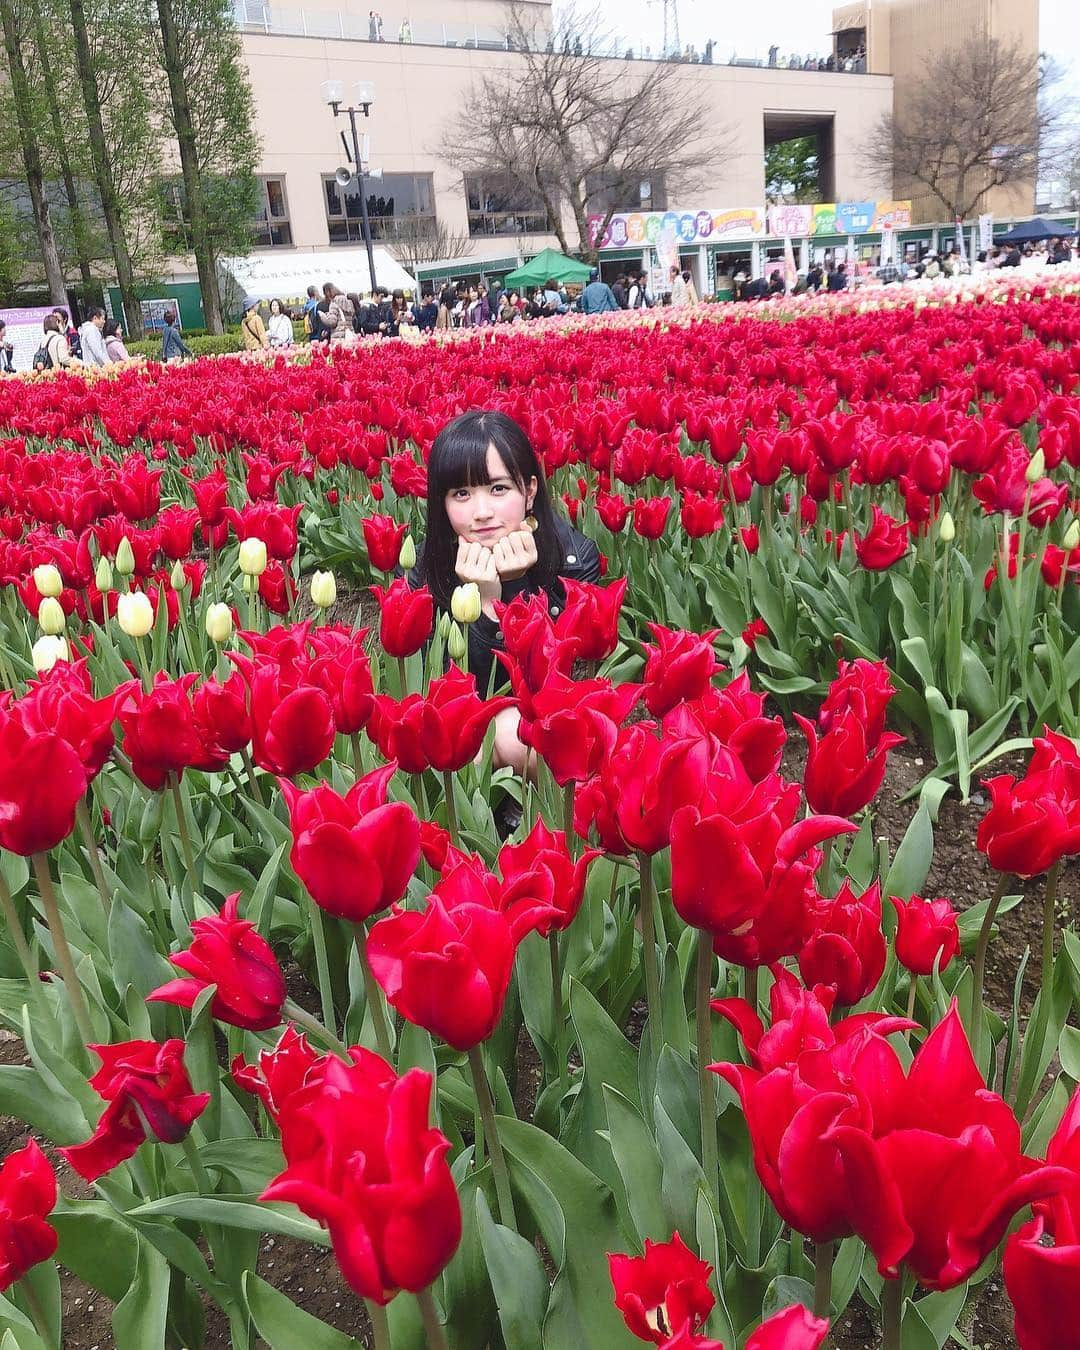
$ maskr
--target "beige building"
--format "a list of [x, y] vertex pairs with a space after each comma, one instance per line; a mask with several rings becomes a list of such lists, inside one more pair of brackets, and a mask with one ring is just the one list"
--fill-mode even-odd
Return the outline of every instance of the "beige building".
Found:
[[[1034, 57], [1038, 51], [1038, 0], [860, 0], [833, 10], [834, 49], [838, 62], [849, 60], [873, 74], [893, 76], [894, 114], [901, 125], [911, 92], [923, 78], [927, 54], [962, 45], [975, 34], [985, 34], [1004, 42], [1016, 42]], [[1000, 219], [1031, 215], [1035, 205], [1035, 181], [989, 191], [980, 207]], [[914, 221], [934, 221], [942, 219], [942, 204], [919, 184], [899, 179], [893, 184], [894, 197], [912, 199]]]
[[[357, 82], [371, 82], [375, 95], [370, 117], [360, 124], [369, 137], [368, 163], [383, 175], [366, 183], [374, 238], [393, 250], [395, 230], [404, 217], [434, 218], [451, 233], [467, 240], [468, 263], [457, 274], [506, 261], [510, 265], [556, 242], [541, 205], [495, 181], [464, 177], [437, 154], [441, 131], [449, 114], [467, 105], [473, 80], [496, 66], [521, 67], [522, 57], [505, 49], [505, 11], [499, 0], [394, 0], [381, 14], [381, 40], [369, 0], [311, 0], [300, 10], [254, 0], [237, 0], [237, 16], [255, 98], [262, 151], [265, 215], [258, 246], [267, 250], [321, 251], [362, 247], [360, 201], [354, 184], [344, 190], [334, 182], [334, 170], [345, 162], [340, 134], [349, 124], [324, 104], [320, 88], [326, 80], [343, 81], [347, 100]], [[858, 74], [699, 62], [680, 67], [679, 76], [705, 92], [711, 115], [731, 146], [720, 162], [704, 166], [706, 186], [689, 193], [674, 180], [653, 185], [653, 208], [683, 211], [705, 206], [760, 207], [765, 201], [764, 156], [766, 143], [809, 132], [818, 135], [822, 153], [822, 200], [889, 198], [892, 189], [859, 152], [866, 125], [891, 106], [892, 80], [886, 73]], [[578, 242], [569, 213], [564, 224], [572, 247]], [[638, 51], [630, 62], [622, 52], [618, 63], [632, 69], [643, 55]], [[534, 0], [538, 16], [550, 12], [547, 4]]]

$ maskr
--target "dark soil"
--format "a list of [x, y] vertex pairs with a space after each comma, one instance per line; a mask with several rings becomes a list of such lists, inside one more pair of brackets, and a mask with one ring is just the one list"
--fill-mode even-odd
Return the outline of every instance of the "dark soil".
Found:
[[[343, 1282], [331, 1253], [281, 1237], [265, 1239], [260, 1249], [259, 1274], [313, 1315], [368, 1345], [369, 1329], [363, 1304]], [[935, 830], [934, 856], [924, 892], [929, 896], [946, 895], [961, 909], [985, 899], [993, 888], [993, 874], [975, 847], [975, 831], [986, 806], [985, 794], [974, 784], [971, 802], [964, 805], [953, 792], [942, 804]], [[1027, 947], [1032, 953], [1022, 992], [1022, 1012], [1028, 1012], [1037, 989], [1040, 948], [1040, 887], [1028, 886], [1028, 899], [1004, 918], [1002, 934], [990, 950], [987, 973], [987, 1002], [1001, 1014], [1011, 1007], [1016, 969]], [[917, 807], [917, 798], [901, 799], [932, 768], [932, 758], [916, 745], [903, 745], [891, 754], [886, 782], [874, 808], [875, 833], [888, 838], [895, 851]], [[62, 1270], [65, 1350], [112, 1347], [110, 1302]], [[986, 1283], [975, 1306], [966, 1312], [962, 1326], [969, 1340], [981, 1350], [1008, 1350], [1013, 1347], [1012, 1310], [999, 1277]], [[835, 1326], [832, 1343], [839, 1350], [868, 1350], [880, 1342], [874, 1317], [857, 1297]], [[530, 1115], [540, 1080], [539, 1058], [524, 1031], [520, 1041], [515, 1105], [522, 1116]], [[62, 1190], [73, 1196], [89, 1194], [85, 1185], [43, 1139], [38, 1139], [57, 1169]], [[317, 1012], [318, 998], [293, 963], [286, 965], [290, 997]], [[19, 1121], [0, 1117], [0, 1151], [4, 1154], [24, 1143], [28, 1133]], [[207, 1347], [229, 1346], [227, 1324], [214, 1308], [208, 1308]], [[0, 1063], [26, 1063], [19, 1039], [0, 1030]], [[801, 735], [794, 729], [785, 761], [785, 772], [797, 777], [805, 755]], [[352, 623], [358, 596], [351, 593], [327, 619]], [[996, 761], [992, 772], [1022, 772], [1024, 755]], [[1062, 875], [1061, 894], [1069, 900], [1074, 898], [1076, 874], [1074, 867]]]

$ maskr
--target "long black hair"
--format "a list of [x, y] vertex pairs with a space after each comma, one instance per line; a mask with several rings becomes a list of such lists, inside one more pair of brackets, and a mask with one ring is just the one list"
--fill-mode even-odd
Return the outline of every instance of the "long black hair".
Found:
[[452, 591], [458, 583], [456, 572], [458, 539], [446, 511], [446, 493], [461, 487], [490, 484], [491, 480], [487, 467], [488, 448], [494, 446], [511, 479], [524, 493], [531, 478], [536, 479], [536, 490], [529, 513], [538, 521], [535, 536], [538, 558], [529, 574], [540, 587], [554, 583], [564, 565], [564, 552], [556, 531], [556, 519], [540, 462], [526, 432], [510, 416], [498, 411], [472, 411], [458, 415], [443, 428], [434, 441], [428, 462], [427, 526], [420, 572], [440, 608], [448, 608]]

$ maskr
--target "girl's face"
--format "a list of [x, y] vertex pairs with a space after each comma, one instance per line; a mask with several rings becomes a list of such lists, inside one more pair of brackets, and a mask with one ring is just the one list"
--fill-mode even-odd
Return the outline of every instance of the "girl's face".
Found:
[[486, 467], [490, 482], [486, 484], [464, 485], [448, 490], [445, 500], [446, 511], [454, 532], [468, 541], [491, 547], [501, 538], [522, 528], [524, 519], [530, 508], [538, 486], [535, 476], [529, 480], [524, 491], [513, 480], [494, 445], [488, 445]]

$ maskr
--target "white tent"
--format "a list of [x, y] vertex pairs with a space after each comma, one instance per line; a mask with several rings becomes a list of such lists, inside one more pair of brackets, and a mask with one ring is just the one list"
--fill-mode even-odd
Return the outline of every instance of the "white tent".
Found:
[[[277, 251], [259, 252], [243, 257], [221, 259], [220, 263], [227, 289], [235, 303], [226, 307], [236, 309], [245, 295], [265, 301], [276, 297], [285, 301], [303, 299], [309, 285], [315, 284], [321, 292], [324, 282], [333, 282], [342, 292], [368, 294], [371, 289], [366, 248], [361, 247], [319, 252]], [[373, 251], [377, 284], [389, 290], [407, 289], [418, 295], [418, 283], [385, 248], [375, 247]]]

